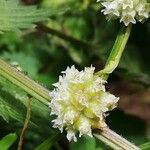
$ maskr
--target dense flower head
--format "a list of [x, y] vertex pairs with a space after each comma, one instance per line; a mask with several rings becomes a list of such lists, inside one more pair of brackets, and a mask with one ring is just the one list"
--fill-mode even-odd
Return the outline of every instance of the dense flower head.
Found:
[[106, 112], [111, 110], [115, 108], [119, 98], [117, 98], [113, 95], [107, 92], [106, 92], [104, 83], [105, 84], [107, 82], [102, 79], [102, 78], [94, 74], [95, 67], [88, 67], [81, 71], [78, 71], [73, 65], [70, 69], [69, 66], [66, 70], [62, 72], [64, 76], [60, 76], [58, 82], [54, 84], [55, 88], [50, 94], [51, 98], [51, 101], [49, 105], [51, 109], [51, 115], [55, 115], [56, 117], [57, 118], [52, 121], [54, 123], [53, 127], [58, 128], [62, 131], [60, 132], [62, 132], [64, 128], [67, 132], [67, 137], [70, 142], [72, 140], [77, 141], [76, 134], [79, 134], [79, 137], [85, 134], [91, 136], [92, 138], [92, 129], [97, 128], [101, 128], [106, 127], [105, 120]]
[[104, 6], [104, 10], [103, 8], [102, 11], [104, 14], [105, 15], [107, 15], [107, 17], [110, 21], [110, 19], [115, 19], [119, 18], [121, 23], [122, 21], [127, 27], [130, 23], [134, 24], [138, 21], [142, 22], [146, 19], [149, 18], [149, 14], [150, 12], [148, 8], [146, 7], [147, 1], [148, 0], [97, 0], [97, 2], [101, 2], [102, 6]]

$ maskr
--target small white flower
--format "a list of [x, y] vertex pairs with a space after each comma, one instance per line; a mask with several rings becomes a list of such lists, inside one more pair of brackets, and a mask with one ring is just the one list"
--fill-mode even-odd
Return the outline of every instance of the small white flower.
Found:
[[116, 1], [112, 1], [114, 2], [103, 2], [102, 5], [106, 8], [101, 11], [105, 14], [104, 15], [112, 14], [118, 16], [119, 16], [118, 6], [118, 2]]
[[[129, 8], [133, 9], [134, 5], [133, 4], [133, 0], [124, 0], [120, 1], [122, 2], [123, 8], [124, 10], [128, 8]], [[121, 4], [122, 3], [120, 3], [120, 4]]]
[[138, 21], [142, 22], [148, 18], [149, 18], [149, 16], [150, 10], [146, 8], [147, 0], [102, 0], [97, 0], [97, 2], [100, 2], [103, 7], [104, 5], [104, 10], [103, 8], [101, 12], [102, 12], [109, 17], [106, 17], [110, 19], [115, 19], [119, 18], [121, 23], [122, 21], [127, 27], [130, 23], [135, 24], [137, 20]]
[[143, 20], [148, 18], [149, 16], [149, 11], [147, 10], [146, 9], [145, 5], [141, 3], [140, 2], [137, 6], [136, 10], [138, 13], [137, 17], [140, 22], [144, 21]]
[[51, 109], [51, 115], [55, 115], [56, 117], [57, 118], [52, 121], [54, 123], [53, 127], [55, 128], [59, 128], [62, 133], [64, 128], [67, 132], [67, 138], [69, 141], [74, 140], [72, 141], [77, 141], [76, 134], [79, 134], [79, 138], [80, 137], [85, 134], [91, 136], [92, 138], [92, 129], [95, 128], [101, 128], [106, 127], [105, 120], [105, 113], [115, 108], [119, 98], [117, 98], [113, 95], [107, 92], [106, 92], [104, 84], [107, 82], [103, 80], [103, 79], [96, 75], [94, 75], [94, 72], [95, 68], [93, 67], [85, 68], [84, 71], [78, 71], [73, 65], [70, 69], [69, 66], [66, 70], [62, 72], [64, 76], [60, 76], [58, 82], [54, 84], [55, 88], [50, 94], [51, 98], [51, 104], [50, 102], [49, 106]]
[[67, 133], [67, 139], [70, 141], [75, 141], [76, 143], [77, 139], [75, 135], [75, 132], [72, 130], [68, 130]]
[[79, 136], [80, 137], [85, 134], [86, 134], [91, 137], [92, 137], [92, 134], [90, 120], [89, 122], [87, 118], [82, 118], [81, 116], [80, 120], [79, 133], [80, 131]]
[[72, 125], [76, 119], [79, 115], [78, 113], [73, 110], [69, 109], [71, 110], [67, 110], [64, 115], [63, 118], [63, 124], [68, 124]]
[[120, 22], [125, 22], [123, 23], [127, 26], [131, 23], [135, 24], [136, 22], [135, 18], [136, 12], [134, 10], [130, 9], [131, 10], [125, 11], [122, 13], [122, 18], [121, 16]]

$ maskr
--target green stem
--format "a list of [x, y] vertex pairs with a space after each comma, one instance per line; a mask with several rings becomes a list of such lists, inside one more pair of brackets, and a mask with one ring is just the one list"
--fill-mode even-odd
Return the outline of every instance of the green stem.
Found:
[[30, 121], [31, 115], [31, 106], [32, 108], [31, 103], [32, 99], [30, 98], [33, 98], [29, 96], [28, 99], [28, 103], [26, 117], [23, 128], [20, 135], [18, 146], [17, 150], [22, 150], [23, 141], [24, 139], [24, 135]]
[[94, 136], [103, 142], [107, 145], [108, 145], [115, 150], [140, 150], [140, 148], [139, 148], [122, 137], [113, 131], [108, 128], [104, 128], [103, 130], [96, 133], [94, 133]]
[[118, 65], [120, 61], [121, 57], [126, 45], [130, 35], [131, 31], [132, 25], [130, 25], [127, 27], [123, 26], [118, 34], [117, 38], [116, 39], [115, 43], [110, 54], [108, 58], [105, 66], [104, 69], [96, 73], [96, 74], [100, 76], [106, 80], [107, 80], [108, 77], [110, 73], [112, 73]]
[[36, 98], [40, 101], [46, 105], [47, 105], [48, 101], [50, 101], [49, 91], [34, 81], [28, 77], [26, 76], [15, 68], [8, 64], [4, 61], [1, 58], [0, 61], [0, 75], [12, 82], [14, 84], [18, 86], [28, 93], [32, 96]]

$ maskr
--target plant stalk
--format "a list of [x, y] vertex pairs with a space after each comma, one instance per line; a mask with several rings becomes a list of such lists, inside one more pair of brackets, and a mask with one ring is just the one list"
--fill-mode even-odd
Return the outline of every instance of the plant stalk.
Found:
[[17, 150], [22, 150], [23, 143], [25, 132], [28, 127], [30, 121], [31, 115], [31, 106], [32, 108], [31, 103], [32, 99], [31, 98], [33, 97], [28, 96], [28, 103], [26, 117], [23, 128], [20, 135], [18, 146]]
[[94, 136], [98, 139], [105, 143], [105, 144], [109, 146], [115, 150], [140, 150], [140, 148], [139, 148], [122, 137], [107, 127], [105, 128], [101, 131], [99, 131], [96, 133], [94, 133]]
[[100, 76], [105, 80], [107, 80], [109, 76], [109, 74], [113, 72], [115, 70], [119, 63], [123, 52], [124, 50], [130, 35], [132, 27], [131, 23], [128, 27], [122, 26], [124, 27], [121, 27], [120, 31], [117, 36], [115, 43], [109, 56], [105, 65], [104, 69], [96, 73], [99, 77]]
[[45, 88], [25, 75], [21, 72], [15, 68], [8, 64], [0, 58], [0, 75], [12, 82], [14, 84], [18, 86], [29, 94], [37, 99], [43, 103], [43, 104], [47, 105], [50, 100], [49, 91]]

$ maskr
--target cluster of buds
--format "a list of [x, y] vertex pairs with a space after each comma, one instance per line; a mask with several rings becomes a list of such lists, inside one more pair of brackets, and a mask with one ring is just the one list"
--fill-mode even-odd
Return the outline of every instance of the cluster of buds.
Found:
[[100, 77], [94, 74], [94, 72], [95, 68], [93, 67], [86, 68], [82, 71], [78, 71], [73, 65], [70, 69], [69, 66], [66, 70], [62, 72], [64, 76], [60, 76], [58, 82], [54, 84], [55, 88], [51, 93], [50, 91], [51, 101], [49, 105], [51, 109], [51, 115], [55, 115], [56, 118], [52, 121], [54, 123], [53, 127], [55, 128], [59, 128], [62, 133], [64, 128], [67, 132], [67, 139], [70, 141], [77, 141], [76, 135], [79, 134], [79, 138], [83, 135], [88, 135], [92, 137], [92, 129], [101, 129], [105, 127], [106, 127], [105, 121], [106, 113], [106, 112], [110, 111], [115, 108], [119, 98], [118, 98], [111, 94], [107, 92], [106, 93], [105, 85], [103, 85], [107, 82], [105, 81]]
[[147, 6], [147, 0], [97, 0], [97, 2], [100, 2], [102, 6], [106, 7], [101, 11], [105, 14], [103, 15], [107, 15], [108, 20], [112, 19], [116, 19], [119, 18], [121, 23], [122, 21], [127, 27], [130, 23], [135, 24], [137, 21], [144, 22], [145, 19], [149, 18], [149, 15], [150, 11]]

